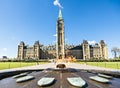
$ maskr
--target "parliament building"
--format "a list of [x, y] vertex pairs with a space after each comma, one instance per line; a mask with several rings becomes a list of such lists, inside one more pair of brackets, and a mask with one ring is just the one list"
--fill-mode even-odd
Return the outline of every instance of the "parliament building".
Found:
[[[65, 56], [72, 56], [77, 58], [75, 59], [92, 59], [96, 58], [100, 59], [100, 58], [104, 59], [108, 59], [108, 51], [107, 46], [103, 40], [102, 40], [98, 43], [97, 43], [94, 45], [88, 45], [90, 44], [86, 41], [88, 40], [83, 40], [83, 44], [82, 42], [81, 44], [76, 46], [74, 45], [67, 45], [66, 43], [65, 48]], [[43, 59], [52, 59], [56, 58], [56, 45], [52, 45], [44, 46], [40, 44], [39, 45], [39, 41], [36, 41], [32, 47], [31, 47], [27, 45], [25, 45], [25, 44], [22, 40], [18, 46], [18, 53], [17, 58], [21, 60], [24, 59], [31, 59], [29, 58], [36, 59], [36, 58]]]
[[83, 42], [81, 44], [77, 45], [69, 45], [64, 43], [64, 20], [63, 20], [61, 11], [60, 9], [57, 22], [56, 31], [57, 36], [56, 37], [56, 43], [55, 45], [51, 45], [45, 46], [39, 43], [39, 41], [35, 41], [34, 45], [32, 46], [30, 46], [26, 45], [22, 40], [18, 46], [18, 52], [17, 57], [19, 60], [28, 59], [49, 59], [62, 58], [66, 58], [67, 56], [71, 56], [76, 58], [77, 59], [81, 59], [85, 60], [90, 59], [108, 59], [108, 49], [106, 44], [103, 39], [100, 42], [93, 45], [90, 45], [87, 40], [83, 40]]

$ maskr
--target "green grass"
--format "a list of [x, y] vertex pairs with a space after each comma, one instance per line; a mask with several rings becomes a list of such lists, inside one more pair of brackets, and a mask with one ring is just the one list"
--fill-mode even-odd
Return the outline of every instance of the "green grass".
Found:
[[[4, 69], [8, 69], [15, 68], [28, 66], [32, 66], [37, 64], [37, 62], [0, 62], [0, 70]], [[43, 64], [48, 62], [39, 62], [39, 64]]]
[[[37, 62], [0, 62], [0, 70], [4, 69], [8, 69], [15, 68], [28, 66], [32, 66], [37, 64]], [[80, 64], [85, 64], [93, 66], [103, 67], [108, 68], [116, 69], [120, 69], [120, 62], [76, 62]], [[39, 64], [42, 64], [47, 63], [49, 62], [39, 62]]]
[[120, 69], [120, 62], [77, 62], [77, 63], [90, 65], [95, 66], [108, 68], [116, 69]]

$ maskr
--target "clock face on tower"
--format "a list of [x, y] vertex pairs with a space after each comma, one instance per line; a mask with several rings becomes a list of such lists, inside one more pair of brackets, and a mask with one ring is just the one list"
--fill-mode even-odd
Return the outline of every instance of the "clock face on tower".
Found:
[[64, 21], [60, 21], [58, 22], [62, 24], [63, 22]]
[[58, 26], [61, 30], [62, 28], [62, 24], [59, 24]]

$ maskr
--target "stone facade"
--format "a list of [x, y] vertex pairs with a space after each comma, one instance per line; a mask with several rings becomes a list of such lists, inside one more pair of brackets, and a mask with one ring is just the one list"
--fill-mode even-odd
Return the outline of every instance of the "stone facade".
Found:
[[[88, 40], [83, 40], [83, 43], [80, 44], [75, 46], [76, 45], [71, 45], [65, 44], [65, 57], [70, 56], [76, 57], [76, 59], [85, 59], [83, 60], [96, 58], [101, 59], [107, 59], [108, 57], [108, 50], [107, 46], [103, 40], [100, 41], [100, 42], [93, 45], [91, 45], [86, 41]], [[25, 44], [22, 40], [18, 46], [18, 53], [17, 58], [20, 59], [31, 59], [29, 58], [38, 59], [36, 58], [43, 59], [52, 59], [57, 58], [56, 55], [56, 45], [50, 45], [46, 46], [39, 44], [39, 41], [36, 41], [32, 47], [25, 45]]]
[[85, 59], [83, 60], [94, 58], [98, 58], [107, 59], [108, 57], [108, 51], [107, 46], [103, 40], [100, 41], [100, 42], [93, 45], [91, 45], [86, 41], [88, 40], [83, 40], [83, 43], [79, 45], [75, 46], [76, 45], [70, 45], [64, 44], [64, 19], [63, 21], [61, 10], [59, 12], [57, 23], [56, 30], [57, 34], [56, 39], [56, 44], [54, 45], [42, 46], [44, 45], [39, 44], [39, 41], [36, 41], [32, 47], [25, 45], [25, 44], [22, 40], [18, 46], [18, 51], [17, 58], [20, 59], [31, 59], [29, 58], [38, 59], [46, 59], [50, 58], [48, 59], [59, 58], [66, 58], [68, 56], [72, 56], [78, 59]]
[[41, 53], [40, 50], [41, 52], [40, 47], [39, 41], [36, 41], [34, 45], [32, 47], [26, 46], [24, 42], [22, 40], [18, 46], [18, 53], [17, 58], [19, 59], [23, 59], [36, 58], [40, 58], [41, 56], [40, 55]]

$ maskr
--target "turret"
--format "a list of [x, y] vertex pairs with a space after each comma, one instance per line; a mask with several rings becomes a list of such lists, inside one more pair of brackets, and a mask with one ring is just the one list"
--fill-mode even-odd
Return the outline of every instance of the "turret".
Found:
[[105, 40], [101, 40], [99, 44], [100, 44], [101, 53], [102, 55], [102, 59], [108, 59], [108, 50], [107, 46], [104, 41]]
[[83, 40], [82, 46], [83, 52], [83, 58], [84, 60], [89, 59], [90, 59], [90, 49], [89, 44], [87, 40]]
[[21, 60], [24, 58], [24, 48], [25, 44], [22, 40], [18, 46], [18, 53], [17, 57], [20, 61]]
[[40, 46], [39, 41], [35, 41], [34, 46], [34, 57], [37, 58], [35, 59], [40, 58]]

